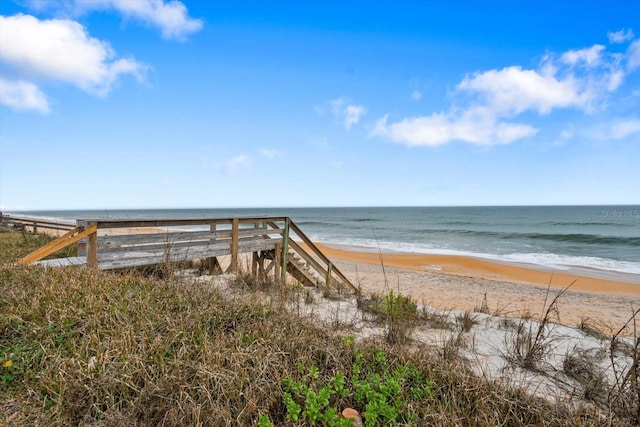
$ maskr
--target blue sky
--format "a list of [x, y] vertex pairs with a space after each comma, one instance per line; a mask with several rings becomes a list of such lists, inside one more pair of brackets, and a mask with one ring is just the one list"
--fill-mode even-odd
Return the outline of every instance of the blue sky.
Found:
[[217, 207], [510, 205], [565, 204], [640, 204], [640, 3], [634, 1], [460, 1], [246, 2], [135, 0], [18, 0], [0, 2], [0, 208], [4, 210]]

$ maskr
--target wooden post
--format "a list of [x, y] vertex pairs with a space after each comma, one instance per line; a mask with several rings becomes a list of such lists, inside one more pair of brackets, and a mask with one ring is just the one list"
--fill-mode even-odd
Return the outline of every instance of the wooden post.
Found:
[[[87, 239], [87, 263], [88, 267], [93, 268], [98, 268], [97, 255], [97, 229], [96, 232], [89, 235]], [[97, 226], [97, 222], [87, 222], [85, 225], [85, 229]]]
[[258, 276], [258, 252], [253, 252], [252, 255], [252, 262], [251, 271], [252, 277], [256, 278], [257, 280]]
[[261, 251], [258, 257], [258, 273], [260, 278], [264, 279], [265, 277], [265, 273], [264, 264], [265, 256], [264, 251]]
[[79, 257], [86, 256], [87, 256], [87, 240], [88, 239], [84, 238], [77, 242], [77, 246], [78, 250], [77, 254]]
[[276, 281], [279, 279], [280, 271], [280, 267], [282, 256], [282, 245], [278, 243], [275, 248], [274, 272], [274, 281]]
[[[258, 279], [258, 253], [257, 251], [252, 253], [251, 270], [252, 277]], [[259, 221], [254, 222], [254, 228], [258, 229], [259, 227]]]
[[234, 275], [238, 273], [238, 261], [239, 239], [238, 233], [239, 227], [239, 218], [233, 218], [232, 223], [232, 231], [231, 254], [231, 271]]
[[281, 284], [285, 284], [286, 281], [288, 249], [289, 231], [289, 219], [288, 216], [285, 220], [285, 225], [283, 235], [282, 259]]
[[[208, 260], [209, 274], [213, 275], [221, 273], [221, 269], [218, 261], [216, 257], [210, 257], [212, 258], [208, 258]], [[210, 232], [215, 233], [217, 228], [217, 224], [215, 222], [214, 224], [210, 224]]]
[[331, 284], [332, 268], [334, 267], [330, 261], [328, 264], [326, 280], [326, 284], [327, 288], [330, 288]]

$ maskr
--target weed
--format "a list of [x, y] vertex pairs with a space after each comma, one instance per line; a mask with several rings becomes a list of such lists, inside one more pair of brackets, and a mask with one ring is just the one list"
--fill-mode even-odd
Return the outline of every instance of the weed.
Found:
[[419, 315], [420, 320], [426, 323], [428, 327], [439, 329], [449, 330], [451, 331], [455, 330], [455, 325], [451, 322], [450, 317], [448, 312], [439, 311], [430, 308], [425, 305], [423, 305]]
[[[22, 246], [20, 233], [0, 233], [0, 377], [0, 425], [262, 425], [304, 425], [346, 407], [357, 409], [368, 424], [443, 425], [590, 425], [595, 413], [587, 408], [572, 408], [552, 404], [477, 377], [463, 367], [444, 362], [427, 351], [368, 340], [362, 342], [338, 337], [327, 328], [299, 317], [294, 312], [248, 292], [240, 298], [221, 293], [214, 284], [187, 278], [163, 280], [131, 272], [110, 273], [83, 268], [17, 268], [9, 264], [33, 249]], [[315, 393], [303, 394], [285, 386], [285, 379], [306, 386]], [[300, 414], [297, 422], [287, 420], [288, 412]], [[320, 392], [330, 386], [329, 405], [325, 405], [327, 392]], [[300, 409], [285, 398], [287, 392]], [[382, 296], [378, 307], [387, 307]]]
[[[640, 312], [640, 308], [633, 311], [629, 320], [611, 337], [610, 346], [610, 350], [611, 364], [613, 368], [615, 381], [609, 392], [609, 405], [612, 411], [624, 419], [630, 419], [636, 425], [640, 425], [640, 338], [637, 328], [637, 317]], [[622, 341], [619, 334], [630, 325], [633, 327], [633, 345], [621, 346]], [[625, 354], [631, 362], [625, 367], [621, 368], [616, 364], [614, 354], [622, 348], [625, 348]]]
[[469, 311], [466, 311], [462, 314], [456, 316], [456, 321], [463, 333], [464, 332], [469, 332], [478, 322], [477, 318]]
[[583, 350], [575, 349], [565, 356], [563, 363], [563, 370], [565, 374], [576, 381], [580, 387], [578, 395], [582, 398], [591, 401], [602, 403], [606, 401], [607, 391], [607, 386], [604, 374], [596, 362], [595, 357]]
[[390, 291], [383, 300], [384, 305], [383, 309], [386, 329], [386, 340], [391, 344], [395, 344], [407, 341], [411, 333], [415, 327], [418, 319], [417, 312], [417, 304], [411, 297]]
[[442, 344], [438, 349], [438, 352], [442, 359], [447, 362], [452, 362], [460, 360], [460, 350], [464, 345], [465, 343], [463, 330], [461, 328], [459, 331], [455, 332], [449, 334]]
[[543, 314], [539, 322], [522, 319], [516, 321], [515, 328], [511, 337], [505, 344], [506, 351], [505, 358], [516, 365], [529, 370], [535, 371], [539, 369], [539, 365], [545, 358], [550, 349], [551, 344], [550, 339], [552, 327], [551, 323], [555, 315], [556, 319], [558, 315], [557, 305], [559, 300], [573, 283], [572, 283], [556, 294], [549, 304], [547, 304], [550, 292], [550, 286], [548, 287], [543, 306]]
[[583, 317], [578, 325], [578, 328], [588, 335], [600, 340], [604, 340], [608, 337], [603, 333], [601, 328], [596, 325], [591, 319]]
[[483, 296], [483, 299], [480, 305], [475, 307], [473, 311], [486, 314], [491, 314], [487, 298], [487, 293], [485, 292]]

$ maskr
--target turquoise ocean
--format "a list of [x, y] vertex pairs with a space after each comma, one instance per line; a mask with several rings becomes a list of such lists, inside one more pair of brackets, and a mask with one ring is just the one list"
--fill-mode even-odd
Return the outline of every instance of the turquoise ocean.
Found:
[[640, 205], [619, 206], [569, 206], [433, 207], [281, 208], [223, 209], [177, 209], [43, 211], [19, 212], [23, 214], [72, 219], [157, 219], [274, 216], [290, 216], [310, 238], [318, 242], [392, 252], [465, 255], [517, 264], [531, 264], [558, 270], [584, 270], [640, 276]]

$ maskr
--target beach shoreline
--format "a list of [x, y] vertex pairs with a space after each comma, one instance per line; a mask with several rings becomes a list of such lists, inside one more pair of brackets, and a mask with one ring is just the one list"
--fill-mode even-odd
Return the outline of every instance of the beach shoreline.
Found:
[[350, 246], [331, 243], [315, 243], [327, 256], [346, 262], [354, 262], [380, 266], [382, 261], [387, 266], [433, 273], [526, 284], [556, 288], [569, 287], [574, 290], [598, 293], [633, 296], [640, 297], [640, 275], [594, 269], [590, 270], [583, 268], [554, 269], [550, 267], [536, 264], [528, 264], [460, 255], [415, 253], [380, 251], [374, 248]]
[[[542, 314], [552, 299], [559, 293], [563, 293], [558, 301], [556, 322], [568, 326], [587, 324], [606, 333], [614, 332], [623, 326], [631, 317], [635, 309], [640, 308], [640, 285], [624, 282], [548, 271], [531, 266], [527, 268], [456, 255], [435, 255], [404, 253], [381, 253], [373, 250], [358, 251], [353, 248], [323, 243], [315, 243], [319, 248], [349, 280], [367, 294], [381, 294], [391, 290], [413, 297], [418, 303], [443, 311], [478, 311], [487, 310], [493, 314], [508, 317], [536, 317]], [[632, 333], [626, 330], [625, 335]]]

